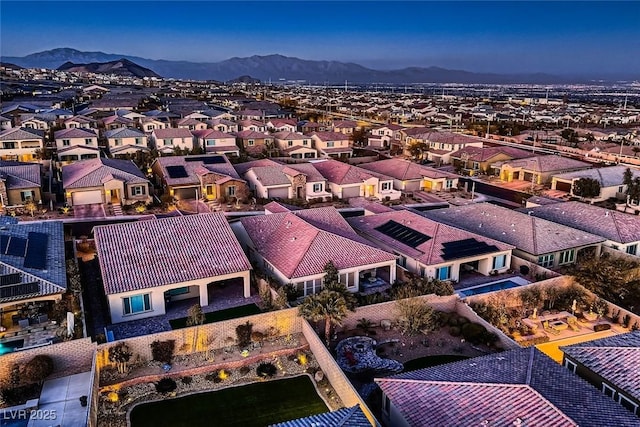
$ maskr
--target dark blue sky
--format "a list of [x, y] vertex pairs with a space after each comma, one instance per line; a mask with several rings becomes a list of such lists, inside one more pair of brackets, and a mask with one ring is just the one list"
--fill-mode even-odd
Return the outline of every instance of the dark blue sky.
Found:
[[379, 70], [410, 66], [437, 66], [475, 71], [511, 72], [594, 73], [640, 73], [640, 2], [479, 2], [426, 2], [356, 1], [227, 2], [207, 1], [185, 2], [162, 1], [60, 2], [7, 1], [0, 2], [0, 46], [2, 55], [18, 56], [58, 47], [71, 47], [81, 50], [132, 55], [155, 59], [185, 60], [202, 62], [223, 60], [235, 56], [240, 57], [276, 53], [308, 59], [322, 59], [356, 62]]

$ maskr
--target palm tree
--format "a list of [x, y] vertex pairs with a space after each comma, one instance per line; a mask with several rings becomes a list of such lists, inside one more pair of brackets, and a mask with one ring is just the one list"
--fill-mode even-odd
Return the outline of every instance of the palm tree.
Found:
[[303, 302], [299, 307], [299, 312], [304, 318], [315, 322], [325, 320], [325, 339], [328, 346], [330, 342], [331, 330], [331, 325], [341, 325], [343, 320], [347, 315], [348, 308], [344, 297], [338, 292], [327, 290], [323, 290], [322, 292], [305, 298]]

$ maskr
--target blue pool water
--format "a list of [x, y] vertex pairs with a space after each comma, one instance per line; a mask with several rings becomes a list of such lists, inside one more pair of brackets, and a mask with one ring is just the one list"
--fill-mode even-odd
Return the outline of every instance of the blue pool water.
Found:
[[5, 353], [13, 352], [16, 348], [20, 348], [24, 345], [24, 341], [25, 340], [21, 339], [20, 340], [8, 341], [9, 342], [0, 343], [0, 355], [7, 354]]
[[521, 286], [521, 284], [508, 279], [500, 282], [496, 282], [467, 289], [458, 291], [459, 297], [466, 297], [479, 294], [496, 291], [508, 289], [516, 287]]

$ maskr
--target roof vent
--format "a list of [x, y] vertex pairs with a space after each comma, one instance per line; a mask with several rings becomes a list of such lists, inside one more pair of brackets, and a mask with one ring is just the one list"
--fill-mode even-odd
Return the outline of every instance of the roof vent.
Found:
[[609, 212], [607, 211], [605, 211], [605, 217], [608, 217], [609, 216]]
[[523, 424], [523, 422], [521, 418], [519, 417], [517, 417], [512, 424], [516, 427], [521, 427]]
[[478, 227], [478, 228], [482, 228], [482, 223], [480, 223]]
[[296, 241], [296, 237], [293, 237], [289, 240], [292, 242]]
[[292, 224], [291, 221], [287, 221], [286, 224], [286, 228], [290, 228]]
[[531, 216], [532, 216], [533, 212], [534, 211], [528, 211], [528, 215]]

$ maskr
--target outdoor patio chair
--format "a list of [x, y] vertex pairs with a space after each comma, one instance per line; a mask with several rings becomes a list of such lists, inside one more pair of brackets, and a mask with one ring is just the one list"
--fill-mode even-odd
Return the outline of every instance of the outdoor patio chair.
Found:
[[22, 328], [28, 328], [29, 326], [29, 319], [21, 319], [18, 321], [18, 325]]

